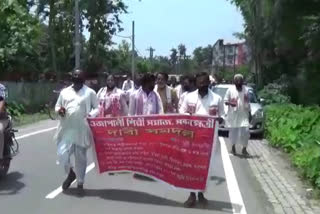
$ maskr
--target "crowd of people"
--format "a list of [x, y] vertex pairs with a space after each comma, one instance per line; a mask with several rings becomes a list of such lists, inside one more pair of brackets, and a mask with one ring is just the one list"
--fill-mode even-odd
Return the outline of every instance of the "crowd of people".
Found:
[[[224, 99], [210, 90], [210, 77], [207, 73], [203, 72], [198, 73], [194, 76], [184, 76], [180, 78], [180, 84], [172, 88], [168, 83], [169, 78], [168, 74], [161, 72], [156, 74], [148, 73], [142, 75], [138, 74], [131, 80], [129, 77], [123, 84], [122, 89], [117, 88], [114, 76], [111, 74], [106, 77], [106, 86], [101, 88], [96, 95], [95, 91], [84, 84], [85, 80], [84, 73], [80, 70], [76, 70], [72, 76], [72, 85], [62, 90], [58, 99], [55, 109], [60, 116], [60, 123], [55, 138], [58, 147], [59, 161], [64, 166], [67, 176], [62, 186], [63, 190], [67, 190], [73, 181], [77, 180], [77, 190], [80, 195], [84, 193], [83, 187], [87, 162], [87, 150], [93, 143], [92, 134], [85, 118], [104, 117], [113, 117], [143, 115], [172, 114], [188, 114], [212, 116], [216, 117], [220, 124], [225, 121], [227, 127], [230, 128], [230, 137], [233, 145], [232, 149], [232, 153], [236, 154], [235, 144], [240, 143], [244, 146], [242, 152], [245, 155], [249, 155], [246, 149], [249, 138], [249, 128], [250, 106], [248, 98], [248, 93], [243, 85], [243, 75], [236, 75], [234, 79], [235, 87], [229, 90]], [[200, 205], [206, 206], [208, 202], [203, 192], [196, 193], [192, 192], [185, 203], [185, 207], [194, 207], [197, 202], [197, 196]], [[75, 162], [75, 166], [72, 166], [70, 159], [74, 154]], [[228, 111], [225, 112], [224, 104], [228, 106]]]

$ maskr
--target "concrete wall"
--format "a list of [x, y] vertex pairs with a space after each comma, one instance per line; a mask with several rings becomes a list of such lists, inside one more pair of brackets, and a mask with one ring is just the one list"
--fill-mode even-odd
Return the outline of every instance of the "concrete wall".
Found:
[[14, 101], [15, 102], [21, 104], [23, 104], [28, 112], [35, 112], [39, 110], [44, 105], [49, 102], [53, 95], [53, 91], [56, 87], [56, 83], [41, 83], [36, 82], [32, 83], [26, 82], [1, 82], [1, 84], [5, 85], [7, 89], [8, 94], [8, 98], [7, 99], [9, 103]]

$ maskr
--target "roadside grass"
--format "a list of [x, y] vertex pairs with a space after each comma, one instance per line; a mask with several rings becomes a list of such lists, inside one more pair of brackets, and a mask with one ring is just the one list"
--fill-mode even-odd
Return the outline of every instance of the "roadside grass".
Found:
[[50, 119], [48, 113], [42, 112], [38, 112], [40, 113], [28, 114], [23, 114], [18, 117], [14, 117], [13, 119], [13, 123], [14, 127], [20, 127], [26, 125], [32, 124], [43, 120], [47, 120]]

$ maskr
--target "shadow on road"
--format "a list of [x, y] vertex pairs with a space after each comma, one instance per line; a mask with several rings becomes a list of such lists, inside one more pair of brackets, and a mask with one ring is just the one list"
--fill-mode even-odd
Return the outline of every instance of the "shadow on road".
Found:
[[[100, 189], [86, 189], [84, 197], [99, 197], [105, 200], [120, 201], [124, 202], [137, 203], [154, 205], [163, 206], [167, 206], [184, 208], [183, 203], [171, 200], [153, 195], [146, 193], [128, 190], [122, 190]], [[241, 206], [236, 204], [232, 204], [228, 202], [218, 201], [209, 201], [208, 207], [205, 209], [209, 210], [222, 211], [232, 213], [233, 207], [234, 207], [236, 211], [241, 209]], [[68, 191], [64, 192], [64, 194], [77, 197], [76, 189], [70, 188]], [[194, 209], [202, 209], [197, 207]], [[186, 200], [188, 195], [186, 193]]]
[[260, 159], [260, 156], [258, 155], [248, 155], [250, 156], [240, 154], [236, 154], [235, 156], [240, 158], [243, 159]]
[[212, 176], [211, 175], [210, 180], [215, 181], [216, 181], [216, 185], [219, 185], [225, 182], [227, 180], [225, 178], [216, 176]]
[[25, 184], [19, 181], [23, 176], [23, 174], [19, 172], [11, 172], [13, 173], [9, 173], [6, 177], [0, 179], [0, 196], [3, 195], [13, 195], [19, 193], [19, 191], [25, 187]]

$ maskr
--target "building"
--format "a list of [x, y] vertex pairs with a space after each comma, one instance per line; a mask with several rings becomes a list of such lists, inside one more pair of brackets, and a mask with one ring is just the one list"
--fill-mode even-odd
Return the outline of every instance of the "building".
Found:
[[213, 60], [212, 64], [214, 69], [216, 72], [222, 69], [222, 68], [231, 67], [237, 67], [239, 66], [248, 64], [250, 59], [249, 49], [248, 46], [245, 42], [231, 43], [224, 44], [224, 40], [220, 39], [214, 44], [213, 49]]

